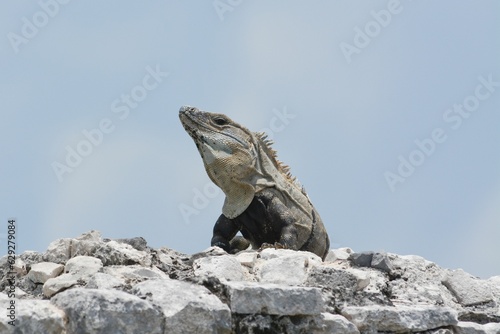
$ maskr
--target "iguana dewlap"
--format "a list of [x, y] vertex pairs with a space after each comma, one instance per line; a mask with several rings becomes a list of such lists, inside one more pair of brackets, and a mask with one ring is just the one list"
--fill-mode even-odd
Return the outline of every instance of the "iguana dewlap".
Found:
[[180, 119], [185, 129], [193, 139], [203, 160], [208, 176], [226, 195], [221, 215], [215, 223], [211, 245], [220, 247], [229, 252], [240, 250], [242, 246], [237, 244], [235, 236], [240, 231], [243, 236], [255, 249], [265, 244], [279, 244], [285, 248], [313, 252], [324, 259], [329, 249], [329, 238], [321, 219], [302, 187], [291, 176], [287, 167], [276, 159], [276, 152], [270, 147], [271, 143], [263, 133], [254, 133], [222, 114], [205, 112], [193, 107], [183, 106], [179, 112]]

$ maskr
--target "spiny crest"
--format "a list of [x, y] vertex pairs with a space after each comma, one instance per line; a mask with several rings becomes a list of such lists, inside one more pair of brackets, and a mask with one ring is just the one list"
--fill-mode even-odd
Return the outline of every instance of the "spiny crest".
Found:
[[303, 194], [307, 195], [306, 194], [305, 188], [301, 185], [297, 178], [292, 175], [290, 171], [290, 167], [282, 162], [277, 158], [277, 152], [272, 146], [275, 142], [267, 137], [269, 136], [264, 132], [256, 132], [255, 134], [257, 138], [261, 143], [264, 150], [271, 159], [278, 170], [290, 181], [300, 188]]

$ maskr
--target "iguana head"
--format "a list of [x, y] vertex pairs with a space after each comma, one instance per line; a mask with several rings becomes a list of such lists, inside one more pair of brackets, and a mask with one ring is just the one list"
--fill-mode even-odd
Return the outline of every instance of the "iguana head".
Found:
[[222, 212], [225, 216], [231, 219], [241, 214], [250, 204], [256, 192], [263, 187], [272, 186], [272, 177], [267, 177], [262, 172], [260, 153], [260, 138], [244, 127], [233, 121], [228, 117], [222, 114], [205, 112], [193, 107], [183, 106], [179, 112], [179, 117], [185, 129], [193, 139], [203, 160], [207, 173], [213, 182], [224, 191], [226, 197]]

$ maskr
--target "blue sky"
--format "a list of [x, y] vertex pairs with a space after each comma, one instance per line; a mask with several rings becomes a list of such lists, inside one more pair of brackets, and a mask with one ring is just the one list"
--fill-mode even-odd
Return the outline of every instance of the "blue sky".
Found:
[[44, 0], [3, 2], [0, 6], [1, 121], [0, 212], [5, 234], [9, 217], [16, 217], [18, 250], [43, 250], [55, 238], [76, 236], [95, 228], [108, 238], [144, 236], [152, 247], [167, 246], [190, 254], [208, 248], [214, 223], [219, 215], [224, 197], [209, 181], [198, 152], [178, 120], [178, 110], [181, 105], [192, 105], [204, 110], [224, 113], [254, 131], [268, 129], [280, 156], [305, 187], [326, 224], [334, 247], [420, 255], [447, 268], [461, 268], [483, 278], [500, 274], [500, 39], [500, 4], [496, 1], [342, 1], [320, 2], [292, 1], [209, 1], [201, 3], [174, 1], [97, 1]]

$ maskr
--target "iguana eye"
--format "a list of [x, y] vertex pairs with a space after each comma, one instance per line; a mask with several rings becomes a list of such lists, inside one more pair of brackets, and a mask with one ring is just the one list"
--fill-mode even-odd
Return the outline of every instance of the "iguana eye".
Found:
[[219, 117], [215, 117], [213, 120], [214, 123], [220, 126], [227, 125], [228, 123], [228, 122], [225, 118]]

